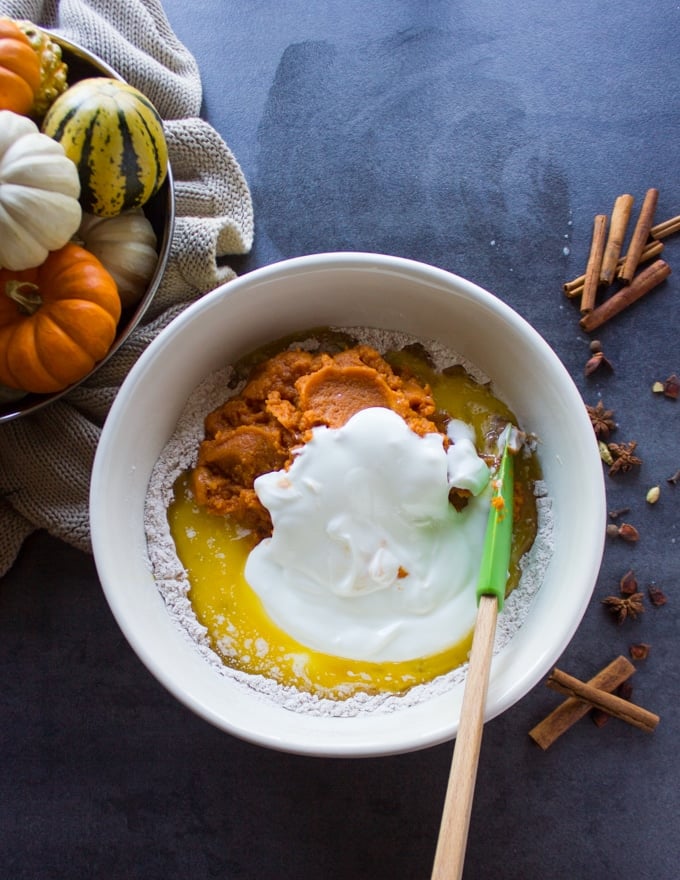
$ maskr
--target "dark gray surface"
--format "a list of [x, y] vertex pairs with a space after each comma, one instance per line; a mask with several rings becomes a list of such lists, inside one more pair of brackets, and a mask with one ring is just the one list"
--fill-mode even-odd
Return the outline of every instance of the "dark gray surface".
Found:
[[[616, 371], [583, 378], [589, 340], [578, 328], [576, 308], [561, 294], [561, 284], [584, 268], [593, 214], [609, 211], [617, 194], [632, 192], [638, 207], [648, 186], [660, 188], [658, 220], [680, 213], [678, 134], [680, 7], [677, 2], [483, 2], [358, 2], [164, 0], [172, 26], [197, 59], [204, 79], [205, 117], [219, 130], [241, 163], [254, 193], [257, 226], [255, 250], [239, 266], [241, 272], [298, 254], [341, 249], [375, 250], [419, 259], [456, 272], [492, 290], [526, 317], [558, 352], [590, 404], [601, 396], [618, 417], [617, 440], [637, 440], [644, 463], [639, 472], [607, 479], [608, 508], [627, 507], [642, 536], [637, 546], [610, 540], [589, 611], [558, 665], [585, 679], [638, 640], [653, 646], [634, 677], [634, 699], [663, 716], [652, 736], [615, 721], [598, 730], [587, 717], [544, 754], [526, 734], [560, 699], [542, 684], [485, 729], [467, 856], [465, 879], [676, 878], [680, 851], [678, 599], [680, 488], [665, 481], [680, 465], [680, 404], [651, 394], [651, 383], [680, 370], [677, 276], [598, 334]], [[224, 735], [189, 713], [158, 685], [129, 649], [104, 602], [92, 560], [40, 533], [28, 540], [16, 565], [0, 584], [0, 878], [301, 878], [374, 880], [429, 877], [451, 753], [451, 744], [400, 757], [356, 761], [308, 759], [267, 751]], [[618, 628], [600, 605], [629, 567], [634, 569], [644, 590], [654, 580], [669, 596], [668, 604]], [[680, 273], [680, 236], [667, 245], [666, 258]], [[645, 491], [658, 482], [663, 493], [656, 507], [645, 505]]]

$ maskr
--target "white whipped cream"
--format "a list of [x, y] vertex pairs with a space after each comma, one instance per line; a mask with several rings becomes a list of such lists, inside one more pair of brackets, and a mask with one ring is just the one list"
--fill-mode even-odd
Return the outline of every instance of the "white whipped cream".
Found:
[[[489, 507], [489, 471], [474, 449], [468, 427], [457, 421], [451, 430], [455, 442], [446, 453], [440, 434], [417, 435], [391, 409], [371, 408], [358, 412], [341, 429], [315, 428], [311, 440], [301, 448], [288, 470], [265, 474], [255, 481], [255, 491], [272, 516], [273, 535], [259, 543], [249, 555], [245, 575], [274, 622], [300, 643], [326, 654], [368, 661], [401, 661], [438, 653], [457, 642], [473, 628], [476, 612], [475, 588]], [[463, 511], [457, 513], [448, 500], [450, 485], [469, 489], [475, 493]]]
[[447, 425], [447, 435], [454, 443], [447, 449], [447, 461], [448, 481], [450, 486], [470, 491], [475, 496], [480, 494], [486, 487], [489, 481], [489, 470], [484, 461], [478, 456], [474, 441], [474, 432], [471, 426], [460, 420], [451, 420]]

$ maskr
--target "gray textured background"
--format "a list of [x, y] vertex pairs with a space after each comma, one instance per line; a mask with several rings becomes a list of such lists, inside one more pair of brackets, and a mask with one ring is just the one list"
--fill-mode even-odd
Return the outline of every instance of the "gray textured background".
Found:
[[[527, 731], [560, 701], [541, 684], [485, 730], [468, 850], [465, 880], [671, 879], [678, 876], [680, 791], [678, 764], [679, 488], [665, 482], [680, 465], [680, 403], [650, 394], [651, 383], [680, 370], [678, 275], [599, 333], [616, 371], [583, 378], [588, 339], [578, 328], [577, 309], [562, 296], [561, 283], [584, 270], [593, 214], [609, 212], [618, 193], [632, 192], [638, 208], [647, 187], [660, 188], [658, 220], [680, 213], [678, 148], [680, 3], [665, 0], [649, 5], [627, 0], [429, 2], [425, 0], [314, 2], [305, 0], [164, 0], [171, 25], [199, 61], [204, 83], [206, 117], [229, 143], [246, 173], [256, 202], [256, 243], [241, 272], [298, 254], [345, 249], [391, 252], [453, 270], [493, 291], [530, 321], [557, 351], [590, 404], [601, 398], [618, 414], [617, 440], [638, 440], [642, 469], [607, 481], [609, 509], [627, 506], [642, 535], [638, 545], [609, 541], [590, 609], [559, 666], [586, 679], [633, 642], [648, 641], [653, 649], [634, 677], [634, 699], [663, 716], [651, 737], [614, 720], [601, 730], [585, 718], [545, 754], [528, 739]], [[152, 679], [123, 640], [102, 597], [92, 560], [40, 533], [28, 540], [14, 569], [0, 583], [0, 877], [15, 880], [42, 878], [246, 878], [250, 880], [406, 880], [430, 876], [452, 745], [400, 757], [357, 761], [309, 759], [266, 751], [220, 733], [179, 705]], [[644, 588], [655, 581], [669, 596], [668, 604], [618, 628], [600, 604], [630, 567]], [[680, 271], [680, 236], [668, 243], [665, 258]], [[659, 482], [663, 497], [653, 509], [644, 503], [645, 491]]]

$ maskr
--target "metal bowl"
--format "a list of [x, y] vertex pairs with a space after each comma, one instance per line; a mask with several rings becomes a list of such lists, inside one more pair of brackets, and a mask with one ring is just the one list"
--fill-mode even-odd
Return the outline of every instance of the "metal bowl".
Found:
[[[146, 292], [133, 309], [124, 310], [119, 323], [116, 337], [107, 355], [85, 376], [79, 381], [58, 392], [47, 394], [28, 393], [13, 399], [3, 399], [4, 388], [0, 387], [0, 423], [29, 415], [58, 399], [86, 380], [121, 347], [140, 321], [150, 305], [157, 291], [168, 260], [174, 227], [174, 188], [171, 167], [168, 172], [162, 187], [144, 206], [144, 212], [153, 227], [158, 242], [158, 260]], [[69, 68], [69, 85], [92, 76], [104, 76], [122, 80], [121, 76], [106, 63], [88, 51], [56, 34], [50, 33], [51, 38], [60, 45], [63, 57]]]

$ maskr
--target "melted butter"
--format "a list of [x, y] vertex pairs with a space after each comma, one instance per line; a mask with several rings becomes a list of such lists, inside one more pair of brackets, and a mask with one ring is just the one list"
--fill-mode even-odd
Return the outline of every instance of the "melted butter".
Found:
[[[209, 514], [195, 505], [186, 474], [175, 483], [175, 498], [167, 514], [179, 558], [188, 573], [191, 586], [189, 597], [199, 621], [206, 627], [212, 647], [228, 666], [254, 674], [261, 674], [280, 683], [331, 698], [343, 699], [356, 692], [401, 692], [449, 671], [466, 662], [472, 639], [472, 632], [439, 654], [407, 661], [379, 663], [344, 659], [312, 650], [296, 641], [270, 620], [261, 601], [245, 580], [244, 569], [252, 543], [247, 535], [239, 534], [229, 520]], [[434, 371], [420, 354], [404, 351], [385, 357], [395, 369], [406, 368], [423, 382], [429, 383], [443, 422], [450, 416], [473, 426], [477, 449], [492, 456], [499, 423], [516, 422], [513, 413], [494, 396], [489, 386], [475, 382], [465, 371], [456, 367], [441, 374]], [[515, 516], [508, 593], [517, 585], [520, 575], [519, 560], [535, 539], [537, 528], [537, 509], [531, 486], [541, 476], [536, 456], [519, 455], [515, 464]]]

